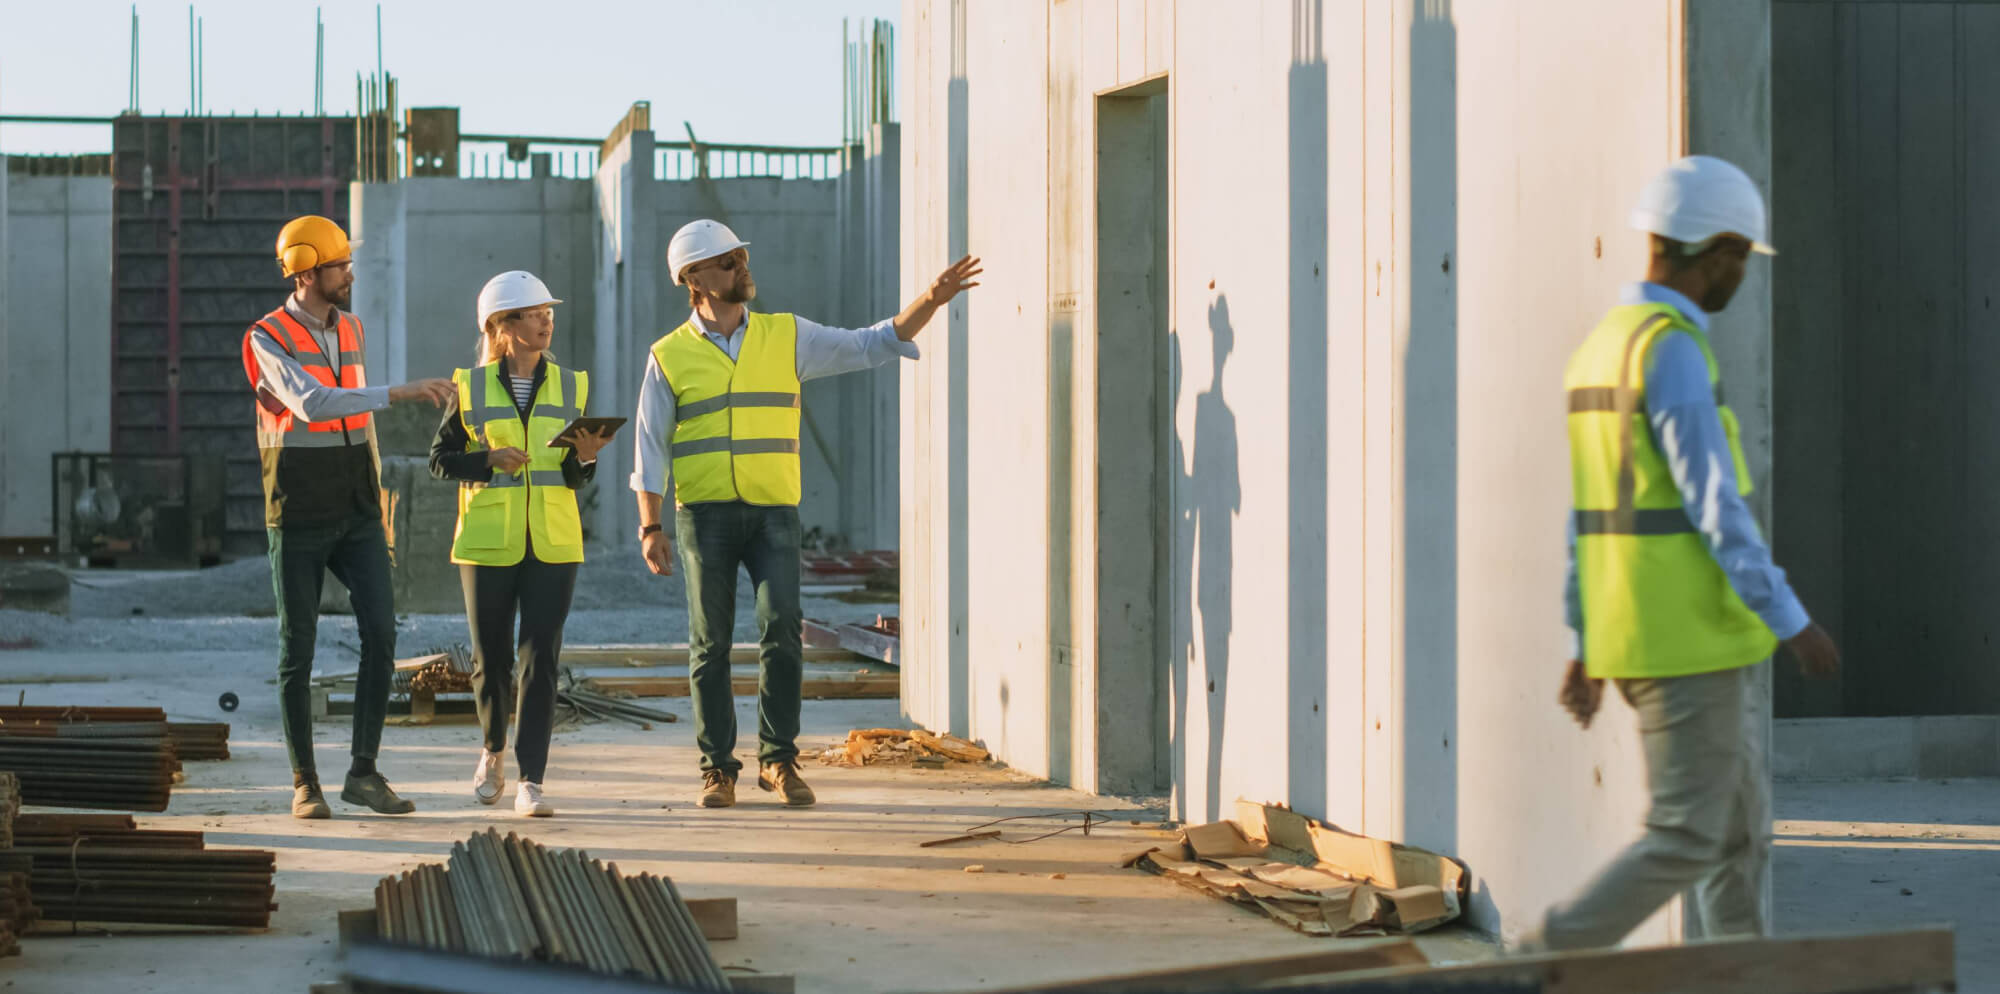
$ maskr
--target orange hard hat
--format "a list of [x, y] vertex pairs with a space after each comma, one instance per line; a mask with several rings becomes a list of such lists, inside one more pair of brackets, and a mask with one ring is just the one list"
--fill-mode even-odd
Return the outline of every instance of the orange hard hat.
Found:
[[351, 256], [351, 244], [346, 232], [335, 222], [323, 216], [306, 215], [288, 222], [280, 231], [276, 245], [276, 252], [284, 277], [291, 277], [318, 267], [349, 260]]

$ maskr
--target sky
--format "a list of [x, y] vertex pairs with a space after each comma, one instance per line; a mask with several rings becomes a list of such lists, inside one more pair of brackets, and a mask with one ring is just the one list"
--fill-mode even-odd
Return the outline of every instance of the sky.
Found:
[[[458, 106], [463, 133], [603, 137], [636, 100], [650, 100], [654, 131], [680, 137], [684, 120], [707, 142], [788, 145], [832, 145], [841, 138], [841, 21], [898, 20], [898, 0], [382, 0], [382, 65], [398, 82], [401, 106]], [[301, 114], [313, 108], [316, 9], [326, 23], [325, 103], [329, 114], [353, 112], [356, 76], [376, 70], [376, 3], [278, 0], [198, 0], [192, 7], [201, 20], [203, 100], [210, 114]], [[101, 0], [0, 0], [0, 114], [113, 116], [128, 103], [132, 3]], [[144, 114], [182, 114], [190, 108], [188, 3], [138, 2], [140, 23], [140, 103]], [[108, 127], [0, 124], [0, 154], [63, 154], [110, 151]]]

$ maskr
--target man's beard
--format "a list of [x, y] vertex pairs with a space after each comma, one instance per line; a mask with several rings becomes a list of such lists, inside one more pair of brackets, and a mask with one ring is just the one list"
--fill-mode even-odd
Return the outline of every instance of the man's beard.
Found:
[[756, 285], [753, 278], [746, 274], [741, 280], [731, 286], [729, 290], [720, 295], [723, 301], [732, 304], [745, 304], [756, 298]]
[[335, 290], [328, 290], [324, 295], [327, 300], [338, 308], [345, 310], [350, 307], [352, 292], [352, 283]]

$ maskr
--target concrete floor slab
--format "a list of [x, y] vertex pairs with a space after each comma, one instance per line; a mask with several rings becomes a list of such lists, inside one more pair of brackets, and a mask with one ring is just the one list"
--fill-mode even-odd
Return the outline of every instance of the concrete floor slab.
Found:
[[1789, 934], [1855, 932], [1947, 923], [1955, 927], [1960, 992], [2000, 991], [2000, 921], [1991, 912], [1995, 890], [2000, 888], [2000, 779], [1941, 781], [1861, 781], [1778, 784], [1775, 795], [1774, 899], [1778, 931]]
[[[736, 896], [743, 937], [716, 946], [727, 966], [798, 974], [801, 992], [968, 989], [1324, 949], [1337, 940], [1312, 939], [1159, 878], [1113, 867], [1118, 855], [1162, 840], [1157, 811], [1047, 786], [1002, 769], [807, 768], [823, 802], [809, 811], [786, 810], [745, 781], [738, 808], [712, 811], [693, 806], [698, 780], [690, 720], [645, 731], [619, 725], [590, 725], [557, 734], [546, 786], [560, 816], [532, 823], [473, 802], [468, 785], [478, 747], [474, 726], [390, 727], [380, 767], [419, 810], [403, 819], [366, 815], [336, 800], [331, 822], [299, 822], [288, 817], [289, 771], [280, 744], [268, 653], [67, 654], [0, 652], [0, 681], [57, 675], [91, 682], [1, 685], [0, 692], [26, 690], [29, 703], [158, 703], [178, 718], [232, 721], [232, 761], [193, 764], [168, 813], [139, 818], [143, 827], [205, 830], [210, 846], [267, 848], [278, 852], [278, 910], [268, 934], [35, 936], [0, 972], [16, 991], [295, 991], [336, 976], [335, 912], [368, 905], [378, 877], [445, 856], [452, 842], [493, 825], [557, 847], [580, 847], [627, 870], [669, 873], [690, 896]], [[999, 817], [1070, 809], [1110, 810], [1115, 820], [1086, 838], [1074, 833], [1018, 845], [994, 842], [926, 849], [917, 845]], [[894, 701], [825, 701], [806, 704], [804, 744], [824, 747], [855, 727], [900, 724]], [[1447, 929], [1419, 940], [1435, 960], [1465, 960], [1491, 955], [1486, 940], [1469, 932]], [[332, 783], [342, 768], [349, 728], [333, 722], [316, 728], [320, 766]], [[1024, 839], [1063, 823], [1030, 820], [1006, 826], [1006, 839]], [[225, 689], [243, 698], [241, 711], [222, 717], [215, 699]], [[739, 727], [755, 729], [750, 702], [742, 701]], [[686, 717], [686, 700], [653, 701]]]

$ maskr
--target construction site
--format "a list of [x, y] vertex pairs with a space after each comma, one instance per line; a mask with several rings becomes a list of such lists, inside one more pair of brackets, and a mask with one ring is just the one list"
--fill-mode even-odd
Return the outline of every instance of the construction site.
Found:
[[[2000, 533], [1980, 511], [2000, 483], [2000, 408], [1972, 375], [2000, 356], [2000, 62], [2000, 6], [1980, 0], [906, 0], [889, 20], [798, 2], [761, 13], [841, 36], [837, 143], [712, 142], [657, 95], [577, 108], [562, 132], [480, 131], [378, 62], [347, 91], [319, 79], [303, 114], [214, 112], [201, 92], [202, 41], [191, 10], [186, 112], [142, 109], [140, 5], [132, 8], [131, 100], [92, 116], [49, 112], [16, 82], [0, 106], [0, 983], [10, 992], [1200, 992], [2000, 992], [2000, 651], [1974, 592], [2000, 588]], [[1615, 671], [1594, 722], [1557, 696], [1584, 634], [1563, 615], [1579, 566], [1574, 356], [1636, 281], [1657, 290], [1662, 233], [1627, 220], [1684, 156], [1727, 160], [1762, 197], [1741, 284], [1697, 318], [1755, 534], [1839, 657], [1837, 674], [1812, 680], [1802, 632], [1741, 667], [1743, 763], [1767, 811], [1747, 800], [1752, 932], [1723, 927], [1704, 876], [1610, 943], [1559, 949], [1553, 925], [1597, 874], [1662, 829], [1660, 734], [1639, 679]], [[313, 567], [317, 627], [301, 640], [283, 554], [274, 438], [324, 419], [272, 405], [251, 339], [330, 269], [353, 277], [334, 352], [367, 372], [335, 393], [440, 380], [473, 426], [491, 340], [515, 313], [554, 306], [555, 338], [532, 375], [495, 362], [531, 438], [558, 368], [588, 371], [588, 415], [632, 419], [601, 452], [522, 456], [535, 555], [550, 543], [540, 488], [564, 457], [581, 551], [558, 632], [544, 817], [510, 765], [505, 804], [479, 793], [495, 707], [528, 735], [528, 690], [492, 703], [476, 590], [466, 520], [509, 487], [440, 470], [453, 404], [381, 402], [367, 413], [368, 517], [383, 537], [395, 648], [381, 715], [379, 601], [338, 562]], [[802, 804], [769, 768], [783, 584], [765, 560], [728, 561], [734, 629], [717, 631], [685, 425], [769, 391], [732, 378], [762, 362], [710, 329], [712, 260], [756, 266], [738, 345], [790, 313], [795, 500], [751, 498], [740, 436], [721, 441], [735, 505], [796, 505], [799, 715], [792, 772], [813, 782]], [[878, 335], [901, 356], [841, 376], [806, 376], [811, 334]], [[647, 509], [648, 383], [669, 380], [672, 496]], [[294, 272], [283, 232], [305, 215], [336, 225], [352, 257]], [[727, 684], [748, 767], [718, 803], [712, 688]], [[678, 328], [728, 357], [719, 401], [667, 370]], [[617, 13], [635, 33], [687, 29], [693, 8]], [[60, 127], [97, 151], [35, 152], [5, 138]], [[414, 804], [406, 815], [350, 797], [357, 775]], [[489, 308], [492, 285], [519, 271], [541, 295]], [[690, 258], [686, 233], [704, 221], [740, 240]], [[536, 656], [522, 595], [520, 684]]]

